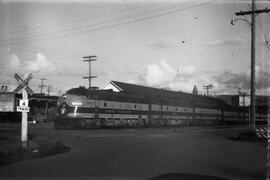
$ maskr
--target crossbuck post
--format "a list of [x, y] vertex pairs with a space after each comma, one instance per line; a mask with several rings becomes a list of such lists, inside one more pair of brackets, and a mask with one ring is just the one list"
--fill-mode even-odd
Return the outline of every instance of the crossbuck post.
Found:
[[22, 100], [20, 100], [20, 106], [17, 107], [17, 111], [23, 112], [22, 113], [22, 118], [21, 131], [21, 135], [22, 147], [26, 149], [28, 148], [28, 137], [27, 139], [28, 131], [28, 113], [30, 108], [28, 106], [28, 94], [32, 94], [33, 93], [32, 89], [28, 86], [29, 81], [34, 77], [30, 73], [24, 81], [16, 72], [14, 76], [19, 83], [19, 85], [13, 92], [14, 94], [18, 93], [19, 90], [22, 89]]
[[[21, 135], [22, 147], [26, 149], [27, 149], [28, 145], [28, 137], [27, 139], [28, 131], [28, 113], [26, 112], [22, 112], [22, 120]], [[22, 100], [27, 100], [28, 102], [28, 94], [25, 87], [22, 90]]]

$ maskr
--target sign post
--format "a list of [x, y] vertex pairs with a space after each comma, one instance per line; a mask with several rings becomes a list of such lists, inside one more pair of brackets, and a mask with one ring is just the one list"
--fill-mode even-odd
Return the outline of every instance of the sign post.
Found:
[[28, 131], [28, 113], [30, 109], [28, 106], [28, 94], [32, 94], [33, 92], [29, 86], [28, 88], [28, 84], [29, 82], [32, 78], [33, 77], [32, 74], [29, 74], [28, 77], [24, 80], [17, 74], [15, 72], [15, 77], [20, 84], [19, 85], [19, 86], [12, 92], [16, 94], [21, 88], [22, 90], [22, 101], [21, 99], [19, 105], [16, 110], [22, 112], [22, 120], [21, 131], [21, 135], [22, 147], [26, 149], [27, 149], [28, 146], [27, 141], [28, 141], [27, 137]]
[[[22, 111], [22, 120], [21, 135], [22, 147], [26, 149], [27, 149], [27, 136], [28, 132], [27, 134], [28, 128], [28, 112], [24, 111]], [[28, 95], [26, 90], [25, 89], [24, 87], [22, 90], [22, 99], [24, 100], [28, 100]]]

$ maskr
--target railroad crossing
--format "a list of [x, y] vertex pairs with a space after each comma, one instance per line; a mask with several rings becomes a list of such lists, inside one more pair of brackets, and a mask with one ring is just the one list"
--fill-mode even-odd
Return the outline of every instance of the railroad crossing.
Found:
[[16, 72], [14, 78], [19, 82], [19, 86], [13, 91], [14, 94], [18, 93], [22, 88], [22, 101], [21, 99], [18, 108], [17, 106], [17, 111], [22, 112], [22, 118], [21, 135], [22, 147], [26, 149], [27, 149], [27, 144], [28, 118], [28, 114], [27, 114], [30, 110], [29, 105], [28, 107], [29, 102], [28, 97], [28, 93], [29, 95], [33, 94], [33, 90], [28, 86], [29, 82], [33, 77], [31, 73], [23, 80], [22, 76], [21, 78]]

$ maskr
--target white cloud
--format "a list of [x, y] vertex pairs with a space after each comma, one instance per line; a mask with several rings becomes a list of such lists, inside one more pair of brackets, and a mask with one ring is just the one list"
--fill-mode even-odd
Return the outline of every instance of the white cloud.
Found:
[[55, 70], [55, 68], [54, 64], [47, 59], [44, 54], [40, 53], [39, 53], [37, 54], [36, 55], [36, 59], [31, 61], [23, 61], [16, 55], [11, 55], [9, 58], [9, 62], [8, 64], [9, 68], [14, 70], [18, 72], [21, 71], [30, 73], [31, 72], [39, 72], [46, 73], [51, 72]]
[[[239, 87], [248, 90], [249, 86], [249, 77], [244, 73], [237, 73], [225, 71], [224, 72], [214, 71], [199, 71], [195, 66], [189, 65], [182, 66], [176, 67], [171, 66], [167, 61], [163, 60], [157, 64], [147, 65], [144, 75], [140, 75], [134, 82], [140, 84], [152, 87], [170, 89], [176, 91], [181, 91], [191, 93], [194, 85], [196, 85], [200, 94], [206, 94], [206, 90], [202, 86], [212, 84], [214, 88], [210, 90], [210, 94], [214, 94], [214, 92], [217, 94], [236, 94]], [[266, 80], [267, 74], [259, 74], [264, 78], [259, 78], [263, 80], [263, 82], [257, 81], [258, 88], [266, 88], [270, 86], [270, 81]], [[257, 70], [259, 71], [259, 66], [257, 66]]]
[[148, 65], [144, 74], [144, 75], [139, 77], [135, 82], [143, 84], [149, 86], [160, 88], [165, 88], [177, 91], [191, 92], [194, 86], [199, 84], [201, 77], [197, 75], [196, 71], [196, 67], [191, 65], [176, 67], [171, 66], [166, 60], [162, 60], [157, 64]]
[[165, 60], [163, 60], [157, 65], [155, 64], [147, 66], [146, 71], [146, 75], [145, 80], [147, 83], [148, 84], [152, 86], [158, 85], [158, 86], [163, 84], [167, 82], [172, 80], [175, 76], [176, 74], [176, 70], [169, 65]]
[[32, 61], [28, 61], [26, 67], [28, 71], [35, 72], [41, 72], [39, 71], [46, 72], [50, 72], [54, 70], [55, 68], [53, 64], [48, 60], [46, 58], [44, 54], [40, 53], [39, 52], [36, 56], [36, 60]]

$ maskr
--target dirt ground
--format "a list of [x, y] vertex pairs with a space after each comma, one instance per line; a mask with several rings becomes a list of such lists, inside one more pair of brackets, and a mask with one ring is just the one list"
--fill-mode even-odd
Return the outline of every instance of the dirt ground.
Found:
[[34, 159], [40, 158], [57, 154], [59, 153], [68, 152], [70, 151], [70, 148], [64, 145], [62, 142], [58, 141], [54, 141], [42, 138], [38, 138], [33, 134], [29, 134], [28, 137], [27, 149], [22, 147], [22, 143], [20, 139], [19, 132], [18, 130], [1, 130], [0, 135], [0, 166], [15, 163], [20, 161], [24, 161]]

